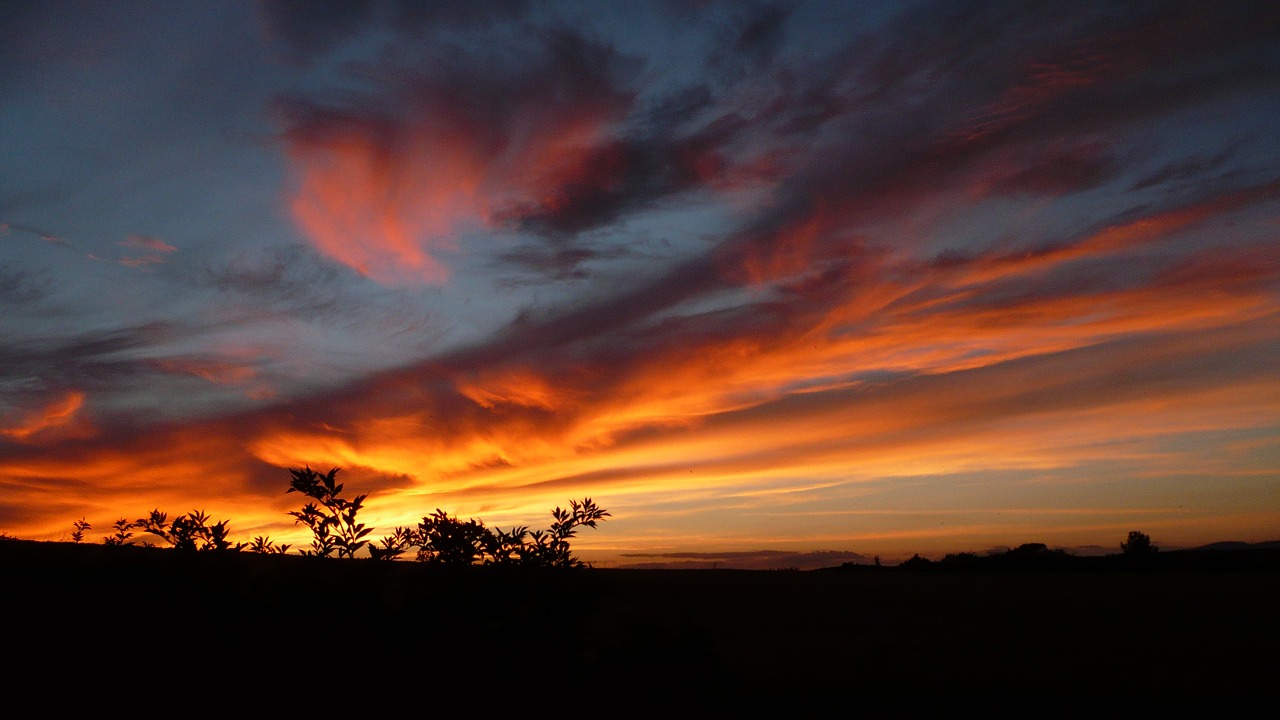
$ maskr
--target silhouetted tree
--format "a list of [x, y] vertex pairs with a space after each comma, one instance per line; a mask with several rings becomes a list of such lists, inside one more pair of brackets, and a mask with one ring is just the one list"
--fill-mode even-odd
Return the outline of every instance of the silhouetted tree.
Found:
[[933, 563], [928, 559], [914, 553], [912, 557], [902, 562], [899, 566], [905, 569], [918, 570], [928, 568]]
[[1120, 544], [1121, 550], [1125, 556], [1134, 557], [1147, 557], [1157, 552], [1158, 548], [1152, 544], [1150, 537], [1145, 533], [1135, 530], [1128, 533], [1127, 539]]
[[950, 553], [944, 556], [939, 563], [950, 566], [964, 566], [969, 567], [979, 565], [983, 559], [973, 552], [962, 552], [958, 553]]

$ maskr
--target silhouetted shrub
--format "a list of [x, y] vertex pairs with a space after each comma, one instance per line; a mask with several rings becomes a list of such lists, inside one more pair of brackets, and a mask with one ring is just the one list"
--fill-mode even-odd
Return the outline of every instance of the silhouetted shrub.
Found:
[[398, 526], [390, 536], [382, 537], [378, 544], [369, 544], [370, 557], [375, 560], [396, 560], [406, 552], [413, 544], [414, 532], [408, 528]]
[[291, 512], [296, 521], [307, 525], [313, 533], [312, 549], [302, 554], [328, 557], [336, 550], [339, 557], [352, 557], [368, 542], [364, 539], [372, 531], [356, 521], [356, 517], [367, 495], [360, 495], [351, 500], [340, 497], [344, 486], [334, 480], [339, 469], [335, 467], [325, 474], [318, 473], [309, 467], [299, 470], [291, 470], [292, 477], [290, 488], [285, 492], [299, 492], [320, 503], [310, 502], [300, 511]]
[[[546, 530], [529, 531], [524, 525], [507, 531], [489, 528], [476, 519], [460, 520], [439, 509], [422, 520], [416, 528], [399, 527], [375, 544], [365, 539], [372, 531], [356, 519], [367, 494], [349, 500], [341, 496], [345, 486], [335, 480], [340, 468], [334, 467], [324, 474], [307, 467], [291, 471], [290, 486], [286, 493], [299, 492], [311, 499], [302, 509], [288, 513], [313, 532], [311, 547], [300, 552], [306, 556], [353, 558], [366, 545], [373, 560], [396, 560], [416, 546], [416, 559], [430, 564], [451, 566], [490, 565], [517, 565], [529, 567], [580, 567], [586, 565], [571, 554], [570, 541], [580, 527], [594, 527], [610, 514], [589, 498], [570, 501], [570, 509], [554, 508], [552, 525]], [[169, 522], [167, 514], [156, 508], [146, 517], [133, 521], [123, 518], [114, 523], [115, 534], [104, 538], [105, 544], [116, 546], [131, 544], [134, 528], [153, 535], [181, 551], [246, 551], [263, 554], [287, 554], [290, 544], [277, 544], [267, 536], [256, 536], [250, 544], [230, 542], [227, 520], [211, 524], [204, 511], [194, 511]], [[90, 524], [82, 519], [73, 523], [73, 540], [79, 543]]]
[[462, 521], [455, 517], [451, 517], [440, 508], [435, 513], [422, 519], [412, 539], [412, 543], [419, 546], [416, 560], [438, 565], [462, 566], [480, 563], [485, 560], [487, 541], [491, 533], [480, 521], [472, 519]]
[[225, 520], [210, 525], [208, 516], [202, 511], [195, 511], [175, 518], [170, 524], [167, 520], [167, 514], [155, 508], [148, 517], [137, 520], [132, 526], [139, 528], [168, 542], [175, 549], [183, 551], [240, 551], [242, 544], [232, 544], [228, 536], [230, 524]]
[[487, 528], [481, 521], [473, 519], [461, 520], [440, 509], [420, 522], [417, 529], [410, 534], [408, 543], [419, 547], [417, 560], [446, 566], [487, 565], [517, 565], [529, 567], [579, 567], [585, 564], [571, 554], [569, 542], [580, 526], [595, 528], [609, 513], [595, 504], [589, 497], [581, 501], [570, 500], [570, 509], [554, 508], [553, 522], [547, 530], [529, 531], [524, 525], [508, 531]]
[[[396, 560], [416, 546], [416, 560], [430, 564], [454, 567], [476, 565], [517, 565], [529, 567], [578, 567], [585, 564], [571, 554], [570, 541], [580, 527], [594, 527], [610, 514], [589, 498], [571, 501], [568, 509], [557, 507], [553, 510], [553, 522], [547, 530], [530, 531], [524, 525], [507, 531], [487, 528], [482, 521], [475, 519], [462, 520], [438, 508], [419, 522], [416, 528], [398, 527], [391, 534], [372, 544], [365, 539], [372, 531], [356, 520], [367, 494], [348, 500], [341, 496], [345, 486], [335, 480], [340, 468], [334, 467], [322, 475], [308, 467], [290, 471], [292, 476], [288, 492], [299, 492], [313, 499], [302, 510], [290, 512], [296, 522], [306, 524], [314, 534], [311, 549], [302, 551], [303, 555], [350, 557], [366, 545], [373, 560]], [[249, 549], [261, 552], [270, 545], [269, 539], [259, 537]]]
[[121, 546], [129, 544], [133, 535], [132, 530], [136, 525], [126, 518], [121, 518], [114, 523], [114, 534], [104, 538], [104, 544], [111, 546]]
[[578, 527], [584, 526], [593, 528], [597, 527], [597, 523], [611, 514], [596, 505], [589, 497], [580, 502], [571, 499], [570, 510], [564, 510], [558, 507], [553, 511], [554, 522], [546, 533], [535, 531], [530, 533], [528, 542], [524, 543], [519, 550], [521, 563], [537, 566], [554, 567], [577, 567], [583, 564], [570, 554], [569, 539], [575, 535]]
[[278, 545], [268, 537], [260, 536], [255, 536], [252, 542], [243, 548], [250, 552], [265, 554], [287, 554], [290, 544], [282, 544]]
[[73, 543], [80, 543], [84, 540], [85, 531], [91, 529], [91, 525], [83, 518], [73, 523], [73, 530], [71, 534], [71, 539]]

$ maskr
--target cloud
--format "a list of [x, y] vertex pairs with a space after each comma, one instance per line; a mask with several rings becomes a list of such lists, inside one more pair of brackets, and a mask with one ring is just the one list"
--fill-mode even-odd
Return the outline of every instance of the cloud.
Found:
[[282, 315], [308, 321], [336, 321], [345, 316], [362, 313], [365, 308], [349, 296], [347, 284], [340, 270], [327, 263], [308, 247], [296, 245], [267, 248], [252, 252], [240, 252], [203, 269], [195, 281], [230, 299], [232, 306], [251, 315], [268, 316]]
[[120, 264], [130, 268], [142, 267], [148, 265], [163, 264], [168, 261], [163, 255], [147, 255], [136, 257], [126, 257], [119, 260]]
[[49, 439], [50, 435], [71, 436], [92, 432], [92, 428], [79, 421], [78, 415], [84, 404], [85, 394], [79, 391], [71, 390], [18, 417], [0, 425], [0, 435], [21, 442], [29, 442]]
[[29, 271], [0, 269], [0, 304], [28, 304], [37, 302], [49, 296], [52, 290], [52, 284], [47, 278], [43, 278]]
[[255, 378], [257, 373], [252, 367], [216, 359], [200, 358], [163, 358], [147, 361], [147, 364], [163, 373], [194, 376], [213, 383], [225, 385], [241, 385]]
[[136, 370], [124, 356], [171, 336], [175, 331], [174, 325], [154, 323], [139, 326], [86, 332], [79, 335], [56, 338], [35, 337], [12, 341], [0, 350], [0, 379], [41, 377], [52, 387], [74, 387], [94, 389], [132, 375]]
[[168, 261], [167, 255], [176, 252], [176, 248], [154, 237], [133, 235], [116, 244], [126, 247], [152, 251], [145, 255], [122, 258], [119, 262], [127, 267], [139, 267], [147, 265], [162, 264]]
[[296, 62], [311, 63], [318, 58], [374, 29], [385, 29], [413, 35], [448, 29], [467, 29], [487, 26], [495, 22], [519, 18], [526, 10], [528, 3], [523, 0], [493, 0], [483, 3], [468, 2], [464, 0], [439, 0], [429, 3], [401, 0], [260, 0], [259, 5], [266, 32], [285, 43], [290, 58]]
[[449, 273], [437, 255], [456, 247], [460, 233], [500, 223], [505, 208], [548, 198], [589, 171], [594, 150], [631, 103], [631, 93], [623, 87], [624, 62], [615, 50], [568, 31], [541, 32], [525, 40], [525, 54], [473, 55], [462, 51], [434, 58], [429, 71], [384, 65], [369, 68], [377, 88], [354, 104], [338, 105], [289, 100], [281, 103], [287, 151], [298, 179], [290, 206], [295, 220], [321, 252], [385, 284], [444, 283]]
[[154, 237], [138, 235], [131, 235], [125, 240], [116, 244], [125, 247], [149, 250], [162, 255], [172, 253], [178, 249]]

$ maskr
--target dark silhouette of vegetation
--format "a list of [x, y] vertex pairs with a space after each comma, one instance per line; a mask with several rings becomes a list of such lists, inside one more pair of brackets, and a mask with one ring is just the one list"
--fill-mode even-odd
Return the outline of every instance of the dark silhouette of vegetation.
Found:
[[1129, 531], [1127, 539], [1120, 544], [1121, 550], [1125, 556], [1138, 558], [1147, 557], [1157, 552], [1158, 548], [1152, 544], [1150, 537], [1145, 533], [1138, 531]]
[[375, 560], [395, 560], [401, 557], [413, 544], [413, 531], [403, 527], [397, 527], [390, 536], [382, 537], [377, 544], [369, 544], [370, 557]]
[[583, 526], [593, 528], [597, 527], [597, 523], [610, 514], [594, 504], [589, 497], [580, 502], [570, 500], [570, 510], [563, 510], [558, 507], [552, 512], [555, 520], [546, 535], [537, 530], [529, 535], [532, 547], [531, 556], [534, 564], [553, 566], [572, 566], [580, 564], [570, 554], [569, 539], [576, 535], [577, 528]]
[[913, 556], [907, 560], [902, 562], [900, 566], [906, 569], [922, 569], [932, 565], [932, 561], [917, 554], [913, 554]]
[[291, 512], [297, 522], [307, 525], [313, 533], [312, 549], [302, 554], [328, 557], [336, 551], [339, 558], [352, 557], [367, 544], [366, 537], [372, 532], [355, 518], [368, 494], [360, 495], [351, 500], [341, 497], [344, 486], [334, 480], [339, 469], [335, 467], [325, 474], [318, 473], [308, 466], [301, 470], [291, 470], [292, 478], [288, 492], [299, 492], [313, 499], [300, 511]]
[[[609, 513], [589, 499], [571, 500], [568, 510], [556, 506], [549, 529], [531, 531], [522, 525], [508, 531], [487, 528], [479, 519], [460, 520], [440, 509], [422, 519], [416, 528], [399, 527], [375, 543], [367, 540], [372, 531], [357, 519], [367, 494], [343, 498], [344, 484], [337, 482], [338, 466], [323, 474], [308, 467], [291, 471], [290, 485], [286, 493], [299, 492], [310, 499], [302, 509], [288, 513], [312, 531], [312, 546], [299, 552], [303, 556], [353, 558], [364, 548], [373, 560], [397, 560], [416, 547], [416, 560], [438, 566], [500, 565], [549, 568], [586, 566], [571, 553], [570, 542], [581, 526], [595, 528]], [[213, 522], [203, 511], [196, 510], [169, 521], [167, 513], [155, 508], [148, 516], [132, 521], [122, 517], [114, 525], [114, 534], [103, 539], [107, 546], [133, 545], [134, 529], [159, 538], [175, 549], [191, 552], [204, 551], [248, 552], [260, 554], [288, 554], [291, 544], [278, 544], [267, 536], [255, 536], [249, 544], [231, 542], [228, 521]], [[72, 541], [79, 543], [91, 525], [82, 519], [73, 523]]]
[[114, 534], [104, 538], [104, 544], [112, 546], [121, 546], [129, 544], [133, 535], [132, 530], [136, 525], [126, 518], [121, 518], [114, 523]]
[[246, 551], [262, 554], [287, 554], [290, 544], [277, 544], [265, 536], [256, 536], [249, 544], [244, 547]]
[[596, 527], [609, 513], [595, 504], [589, 497], [581, 501], [571, 500], [569, 509], [554, 508], [553, 522], [547, 530], [530, 531], [523, 526], [507, 531], [487, 528], [482, 522], [474, 519], [460, 520], [439, 509], [433, 514], [423, 518], [416, 530], [408, 532], [408, 544], [418, 546], [418, 560], [433, 564], [450, 566], [483, 565], [517, 565], [529, 567], [579, 567], [584, 564], [570, 553], [570, 541], [580, 527]]
[[473, 519], [463, 521], [447, 515], [443, 510], [437, 509], [435, 513], [422, 519], [415, 533], [411, 534], [411, 543], [419, 547], [417, 560], [437, 565], [462, 566], [484, 562], [484, 547], [490, 533], [481, 522]]
[[[558, 507], [553, 510], [553, 521], [548, 529], [531, 531], [522, 525], [508, 531], [487, 528], [482, 521], [475, 519], [462, 520], [438, 508], [419, 522], [416, 528], [398, 527], [391, 534], [371, 544], [366, 538], [372, 531], [357, 520], [367, 494], [348, 500], [342, 497], [344, 486], [335, 479], [341, 468], [335, 467], [322, 474], [308, 467], [291, 471], [292, 479], [288, 492], [300, 492], [313, 499], [300, 511], [291, 511], [297, 522], [307, 525], [313, 533], [312, 549], [303, 551], [304, 555], [354, 557], [358, 550], [367, 547], [371, 558], [378, 560], [395, 560], [416, 547], [416, 560], [436, 566], [460, 567], [474, 565], [517, 565], [527, 567], [580, 567], [585, 564], [571, 554], [570, 541], [580, 527], [595, 527], [610, 514], [590, 499], [571, 500], [568, 510]], [[266, 547], [270, 540], [260, 537], [250, 549]]]
[[73, 523], [73, 530], [71, 534], [71, 539], [73, 543], [80, 543], [83, 541], [86, 531], [91, 529], [91, 525], [83, 518]]
[[937, 562], [916, 555], [897, 566], [906, 570], [952, 571], [1078, 571], [1114, 569], [1125, 570], [1180, 566], [1223, 564], [1217, 559], [1212, 559], [1204, 553], [1184, 552], [1177, 558], [1166, 558], [1170, 563], [1157, 562], [1157, 549], [1145, 533], [1133, 530], [1119, 546], [1123, 553], [1092, 557], [1081, 557], [1062, 549], [1049, 548], [1045, 543], [1026, 543], [1007, 550], [990, 552], [981, 555], [971, 552], [950, 553]]
[[195, 511], [175, 518], [170, 524], [167, 520], [167, 514], [156, 509], [152, 511], [149, 517], [139, 519], [132, 525], [167, 542], [175, 549], [182, 551], [238, 551], [242, 549], [243, 544], [232, 544], [228, 537], [228, 521], [225, 520], [209, 525], [210, 518], [201, 511]]

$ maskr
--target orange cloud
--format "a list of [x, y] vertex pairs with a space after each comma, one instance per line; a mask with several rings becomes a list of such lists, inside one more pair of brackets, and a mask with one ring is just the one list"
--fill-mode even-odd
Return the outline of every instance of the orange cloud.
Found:
[[[468, 68], [442, 62], [444, 77], [404, 77], [386, 68], [387, 97], [370, 97], [365, 105], [349, 109], [297, 106], [288, 111], [287, 154], [297, 179], [289, 205], [295, 221], [321, 252], [384, 284], [444, 283], [449, 273], [439, 254], [457, 248], [459, 236], [469, 230], [501, 227], [524, 208], [558, 208], [577, 185], [612, 184], [625, 164], [621, 155], [609, 152], [608, 133], [630, 104], [630, 96], [611, 87], [612, 52], [568, 35], [543, 39], [535, 60], [521, 67]], [[499, 102], [493, 96], [493, 87], [506, 88]]]
[[382, 149], [375, 140], [354, 130], [337, 137], [326, 137], [323, 142], [296, 139], [288, 152], [300, 179], [290, 206], [295, 219], [321, 252], [381, 282], [394, 285], [418, 280], [437, 284], [447, 279], [447, 271], [431, 252], [455, 247], [454, 233], [462, 229], [465, 223], [486, 214], [480, 189], [484, 174], [477, 158], [469, 156], [465, 143], [430, 135], [418, 142], [409, 141], [401, 152]]
[[165, 254], [176, 252], [177, 248], [154, 237], [138, 235], [131, 235], [126, 240], [116, 243], [121, 246], [148, 250], [159, 253]]
[[[77, 416], [84, 404], [85, 396], [83, 392], [72, 390], [38, 408], [27, 413], [17, 421], [5, 427], [0, 427], [0, 435], [23, 441], [37, 439], [42, 435], [63, 435], [76, 429]], [[87, 428], [81, 427], [78, 432], [83, 433]]]
[[395, 130], [400, 135], [391, 148], [369, 128], [350, 127], [321, 138], [294, 139], [288, 155], [300, 179], [290, 205], [295, 220], [323, 253], [384, 284], [443, 283], [449, 273], [438, 257], [440, 251], [456, 249], [458, 235], [466, 230], [499, 225], [504, 217], [498, 210], [526, 204], [555, 208], [561, 200], [557, 189], [582, 182], [609, 181], [586, 159], [600, 160], [590, 149], [606, 128], [606, 116], [540, 118], [499, 152], [486, 146], [464, 127], [451, 127], [428, 119], [415, 126]]
[[146, 255], [120, 258], [119, 263], [125, 266], [133, 268], [156, 264], [165, 264], [168, 260], [166, 256], [171, 253], [176, 252], [176, 248], [156, 238], [148, 236], [132, 235], [125, 240], [116, 244], [120, 246], [150, 251]]

